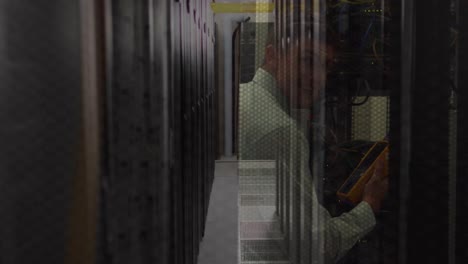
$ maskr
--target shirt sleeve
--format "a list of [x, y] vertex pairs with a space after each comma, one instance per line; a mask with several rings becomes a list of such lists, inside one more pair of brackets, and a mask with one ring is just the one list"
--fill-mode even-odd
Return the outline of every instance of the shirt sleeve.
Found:
[[329, 218], [325, 221], [324, 238], [325, 238], [324, 245], [324, 256], [327, 263], [335, 263], [347, 253], [354, 245], [360, 239], [373, 229], [376, 223], [373, 212], [369, 205], [365, 202], [362, 202], [349, 212], [337, 217]]
[[362, 202], [350, 211], [337, 217], [332, 217], [327, 210], [319, 203], [315, 188], [316, 187], [308, 165], [309, 155], [308, 149], [308, 144], [304, 147], [305, 144], [299, 147], [302, 149], [301, 158], [302, 176], [311, 179], [307, 187], [310, 191], [310, 198], [312, 201], [311, 207], [312, 213], [311, 225], [312, 231], [312, 240], [316, 241], [311, 245], [320, 245], [312, 249], [312, 253], [316, 257], [323, 258], [324, 263], [335, 263], [347, 253], [354, 245], [374, 228], [376, 224], [376, 220], [372, 209], [367, 202]]

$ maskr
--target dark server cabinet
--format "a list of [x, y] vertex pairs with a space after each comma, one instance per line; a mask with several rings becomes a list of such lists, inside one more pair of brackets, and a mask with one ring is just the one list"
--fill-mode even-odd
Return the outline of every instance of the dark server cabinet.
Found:
[[[372, 112], [373, 115], [381, 115], [390, 144], [390, 182], [389, 191], [380, 211], [375, 214], [377, 225], [371, 233], [359, 241], [339, 263], [465, 263], [467, 259], [466, 251], [467, 239], [466, 217], [467, 203], [463, 196], [467, 189], [466, 173], [467, 167], [466, 142], [466, 103], [467, 49], [467, 20], [463, 15], [468, 6], [462, 1], [313, 1], [314, 5], [303, 2], [276, 0], [275, 5], [275, 22], [276, 42], [280, 53], [287, 52], [289, 37], [307, 38], [309, 32], [315, 37], [322, 33], [313, 31], [319, 28], [319, 23], [326, 25], [326, 37], [337, 40], [340, 49], [335, 56], [334, 68], [328, 73], [324, 123], [335, 130], [335, 140], [339, 142], [353, 139], [357, 117], [353, 116], [353, 111], [367, 103], [373, 97], [387, 97], [389, 102], [384, 113]], [[322, 263], [320, 251], [315, 251], [318, 239], [310, 230], [313, 226], [314, 211], [308, 210], [312, 202], [303, 196], [309, 187], [296, 169], [277, 161], [277, 210], [291, 263]], [[332, 164], [329, 159], [330, 148], [311, 134], [311, 151], [315, 156], [312, 160], [311, 169], [314, 178], [319, 180], [328, 173], [338, 173], [329, 168]], [[350, 207], [333, 204], [339, 202], [328, 199], [323, 189], [332, 186], [324, 179], [323, 183], [316, 183], [319, 195], [324, 195], [322, 203], [335, 216], [348, 211]], [[371, 88], [365, 92], [356, 84], [355, 79], [366, 79]], [[277, 156], [280, 161], [285, 157], [295, 160], [295, 153], [280, 152]], [[316, 16], [315, 23], [306, 19], [312, 12]], [[368, 97], [361, 102], [354, 101], [360, 97]], [[285, 76], [297, 74], [293, 72], [285, 72]], [[318, 19], [321, 14], [326, 18], [322, 21]], [[295, 10], [298, 5], [302, 11]]]
[[462, 87], [467, 87], [468, 83], [467, 77], [468, 71], [468, 18], [463, 11], [468, 9], [467, 1], [458, 1], [456, 7], [458, 18], [458, 52], [457, 50], [458, 58], [457, 62], [458, 66], [458, 74], [456, 82], [457, 108], [458, 115], [457, 120], [457, 125], [458, 131], [457, 135], [456, 174], [456, 219], [455, 217], [456, 225], [455, 230], [456, 234], [455, 241], [455, 247], [451, 252], [455, 257], [454, 262], [458, 264], [468, 262], [468, 253], [466, 249], [468, 242], [468, 227], [465, 223], [468, 218], [468, 203], [463, 194], [468, 190], [468, 178], [465, 176], [468, 175], [468, 129], [466, 120], [468, 120], [468, 90]]
[[179, 1], [142, 0], [18, 1], [0, 0], [0, 79], [2, 83], [0, 113], [2, 150], [0, 154], [0, 174], [3, 186], [0, 206], [3, 242], [0, 243], [0, 263], [102, 263], [109, 264], [128, 263], [195, 264], [204, 232], [210, 194], [214, 177], [214, 127], [215, 53], [214, 20], [209, 0]]
[[191, 158], [192, 154], [191, 141], [192, 136], [191, 117], [191, 93], [190, 88], [191, 82], [190, 45], [189, 39], [190, 35], [190, 28], [187, 26], [190, 25], [190, 9], [182, 0], [181, 5], [180, 21], [182, 21], [181, 26], [181, 34], [183, 63], [182, 66], [183, 81], [181, 102], [182, 104], [183, 121], [182, 128], [182, 136], [183, 148], [180, 150], [183, 157], [183, 180], [184, 218], [184, 234], [185, 238], [183, 242], [184, 254], [184, 264], [192, 263], [194, 253], [193, 252], [193, 238], [191, 216], [193, 215], [192, 210], [191, 201], [193, 201], [191, 187], [193, 185], [192, 180], [192, 165], [193, 163]]
[[40, 261], [46, 263], [64, 263], [69, 248], [70, 222], [70, 213], [74, 199], [75, 180], [83, 176], [77, 168], [82, 168], [79, 159], [81, 153], [82, 91], [82, 61], [81, 14], [79, 1], [70, 2], [62, 0], [44, 1], [25, 1], [5, 0], [0, 2], [0, 80], [1, 84], [0, 107], [0, 141], [2, 148], [0, 152], [1, 206], [0, 204], [1, 224], [0, 263], [31, 263]]
[[172, 25], [171, 30], [174, 34], [171, 35], [172, 43], [174, 43], [174, 47], [171, 51], [171, 55], [172, 61], [171, 66], [173, 89], [171, 95], [171, 119], [173, 123], [171, 144], [173, 144], [171, 171], [171, 188], [173, 192], [172, 198], [174, 203], [172, 209], [172, 213], [174, 220], [172, 228], [174, 239], [171, 246], [175, 249], [174, 264], [184, 264], [185, 248], [184, 242], [185, 240], [185, 224], [184, 220], [185, 212], [184, 196], [185, 190], [183, 168], [184, 156], [182, 151], [173, 151], [183, 149], [183, 134], [184, 123], [182, 118], [183, 114], [183, 92], [182, 88], [185, 84], [185, 80], [182, 69], [184, 64], [183, 57], [182, 35], [181, 6], [173, 4], [171, 14], [173, 18], [171, 21]]
[[[450, 1], [445, 2], [433, 1], [416, 1], [411, 9], [407, 9], [407, 14], [414, 16], [412, 56], [404, 61], [412, 60], [413, 72], [411, 88], [410, 108], [411, 132], [410, 131], [411, 144], [408, 180], [410, 184], [409, 191], [410, 198], [407, 202], [406, 234], [399, 234], [406, 237], [406, 257], [408, 262], [421, 261], [428, 263], [449, 262], [449, 232], [451, 224], [449, 220], [449, 191], [450, 173], [449, 138], [450, 67]], [[430, 41], [431, 45], [423, 44]]]
[[208, 37], [208, 30], [214, 31], [213, 16], [208, 1], [132, 1], [121, 0], [106, 2], [110, 12], [108, 26], [109, 67], [107, 95], [108, 138], [106, 147], [110, 156], [106, 159], [107, 175], [103, 179], [105, 216], [102, 221], [105, 253], [101, 258], [103, 263], [167, 263], [196, 264], [205, 223], [214, 170], [214, 157], [209, 135], [213, 133], [213, 109], [209, 110], [209, 85], [213, 85], [214, 72], [214, 56], [208, 57], [208, 51], [213, 49], [213, 39]]
[[[111, 11], [110, 30], [108, 44], [110, 58], [107, 95], [108, 101], [108, 139], [107, 144], [109, 148], [107, 190], [103, 198], [106, 204], [107, 212], [105, 227], [107, 236], [105, 241], [107, 252], [105, 263], [148, 263], [156, 259], [155, 228], [163, 224], [166, 216], [156, 215], [156, 210], [160, 202], [168, 200], [164, 196], [167, 177], [164, 173], [164, 155], [161, 148], [165, 134], [164, 113], [157, 108], [163, 105], [162, 95], [165, 91], [152, 89], [152, 84], [161, 83], [164, 90], [163, 70], [159, 73], [153, 72], [156, 62], [151, 43], [150, 25], [151, 3], [147, 1], [114, 1], [107, 6]], [[161, 186], [161, 192], [156, 192], [156, 186]], [[162, 214], [167, 214], [167, 210], [161, 210]]]

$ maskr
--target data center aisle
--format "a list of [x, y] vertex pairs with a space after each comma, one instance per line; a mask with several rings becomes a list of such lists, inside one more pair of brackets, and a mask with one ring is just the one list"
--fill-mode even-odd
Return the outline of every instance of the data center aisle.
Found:
[[201, 244], [198, 264], [214, 264], [218, 263], [229, 264], [288, 264], [286, 252], [277, 217], [275, 213], [276, 186], [274, 161], [244, 161], [238, 162], [234, 159], [228, 158], [216, 162], [215, 177], [208, 212], [205, 234]]
[[198, 264], [238, 264], [238, 256], [239, 252], [238, 241], [238, 221], [239, 217], [238, 202], [238, 194], [239, 190], [238, 179], [238, 169], [237, 160], [226, 158], [216, 162], [215, 169], [215, 177], [209, 204], [208, 211], [205, 234], [201, 243]]
[[239, 226], [240, 254], [241, 264], [288, 264], [288, 257], [282, 234], [281, 234], [279, 221], [275, 213], [276, 209], [276, 178], [275, 163], [272, 161], [239, 161]]

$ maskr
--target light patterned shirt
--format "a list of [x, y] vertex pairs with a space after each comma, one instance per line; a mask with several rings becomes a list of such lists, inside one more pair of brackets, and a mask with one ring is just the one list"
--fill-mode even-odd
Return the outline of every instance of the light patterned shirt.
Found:
[[[295, 120], [288, 115], [288, 107], [280, 95], [274, 77], [264, 70], [260, 68], [251, 82], [241, 85], [239, 96], [239, 160], [273, 160], [287, 168], [285, 173], [292, 186], [292, 192], [299, 192], [301, 195], [290, 197], [298, 197], [299, 201], [292, 201], [287, 206], [293, 207], [294, 202], [309, 205], [298, 214], [302, 219], [297, 222], [291, 221], [289, 230], [300, 230], [301, 234], [306, 233], [311, 234], [310, 244], [321, 245], [310, 249], [311, 260], [315, 263], [334, 263], [346, 254], [354, 245], [360, 239], [373, 229], [376, 223], [373, 211], [368, 203], [362, 202], [350, 211], [337, 217], [331, 217], [329, 213], [318, 201], [312, 176], [309, 167], [309, 147], [308, 142]], [[294, 227], [294, 223], [300, 223], [301, 227]], [[309, 226], [301, 222], [310, 222]], [[313, 176], [317, 179], [324, 176]], [[300, 241], [305, 241], [302, 237]]]

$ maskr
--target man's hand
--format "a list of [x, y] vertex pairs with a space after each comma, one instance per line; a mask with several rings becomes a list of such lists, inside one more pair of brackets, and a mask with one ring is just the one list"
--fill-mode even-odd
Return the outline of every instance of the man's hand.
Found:
[[365, 187], [363, 195], [363, 201], [367, 202], [371, 207], [375, 213], [379, 211], [381, 206], [381, 203], [385, 196], [388, 190], [388, 177], [386, 177], [385, 168], [386, 168], [385, 163], [388, 163], [386, 156], [378, 160], [375, 166], [374, 173], [373, 175]]

